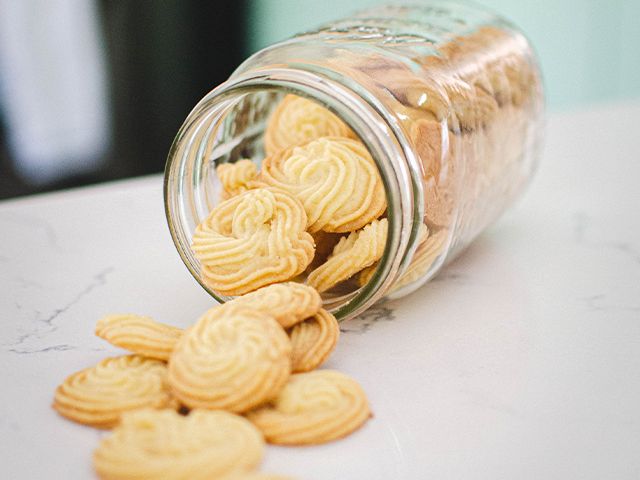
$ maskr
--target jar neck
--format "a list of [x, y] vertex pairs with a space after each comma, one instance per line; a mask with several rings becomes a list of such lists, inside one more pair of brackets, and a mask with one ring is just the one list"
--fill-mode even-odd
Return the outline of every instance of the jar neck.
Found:
[[249, 94], [267, 90], [283, 91], [312, 99], [325, 106], [349, 125], [367, 147], [378, 168], [384, 185], [387, 201], [388, 236], [384, 252], [375, 274], [368, 283], [357, 291], [343, 297], [326, 299], [324, 305], [340, 319], [350, 318], [357, 315], [382, 298], [409, 263], [416, 247], [418, 228], [424, 215], [422, 183], [419, 163], [395, 117], [371, 94], [347, 78], [341, 79], [298, 68], [287, 67], [250, 70], [236, 75], [206, 95], [191, 112], [178, 133], [170, 151], [165, 172], [165, 207], [172, 238], [184, 262], [195, 278], [216, 299], [223, 302], [230, 299], [213, 292], [202, 279], [199, 265], [190, 249], [191, 237], [196, 224], [206, 217], [208, 209], [197, 186], [211, 161], [210, 154], [215, 148], [216, 125], [232, 107]]

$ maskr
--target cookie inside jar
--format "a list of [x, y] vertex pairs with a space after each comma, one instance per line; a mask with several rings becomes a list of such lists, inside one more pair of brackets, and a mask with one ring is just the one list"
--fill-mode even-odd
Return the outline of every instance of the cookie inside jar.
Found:
[[365, 270], [373, 271], [384, 253], [388, 232], [386, 191], [378, 167], [367, 147], [349, 125], [325, 106], [301, 95], [274, 90], [247, 94], [209, 126], [207, 161], [203, 163], [201, 197], [205, 201], [192, 237], [190, 248], [199, 265], [202, 282], [213, 292], [229, 297], [247, 294], [269, 284], [290, 281], [308, 284], [318, 290], [327, 306], [342, 303], [363, 287], [360, 274]]
[[165, 201], [168, 223], [179, 254], [196, 279], [218, 300], [224, 301], [272, 283], [292, 281], [310, 285], [320, 292], [325, 307], [339, 319], [354, 318], [381, 299], [401, 298], [423, 285], [463, 250], [522, 194], [536, 169], [542, 135], [544, 100], [539, 68], [534, 53], [526, 38], [511, 23], [483, 9], [452, 2], [436, 2], [430, 5], [376, 7], [265, 48], [244, 61], [227, 81], [207, 94], [187, 117], [170, 151], [165, 174]]

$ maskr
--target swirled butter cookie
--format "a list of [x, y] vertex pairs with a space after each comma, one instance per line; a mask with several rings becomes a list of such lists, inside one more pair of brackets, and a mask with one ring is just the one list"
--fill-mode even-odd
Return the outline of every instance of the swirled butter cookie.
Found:
[[333, 252], [326, 262], [318, 267], [309, 274], [307, 283], [321, 293], [327, 290], [373, 264], [381, 258], [385, 247], [387, 236], [387, 219], [382, 219], [374, 221], [362, 229], [342, 238], [334, 248]]
[[[429, 228], [424, 224], [420, 224], [418, 231], [416, 243], [417, 242], [418, 246], [411, 263], [401, 278], [410, 271], [414, 271], [414, 264], [422, 261], [419, 253], [423, 244], [429, 236]], [[362, 270], [358, 276], [358, 286], [364, 286], [369, 282], [373, 276], [378, 266], [378, 261], [372, 265]]]
[[263, 457], [264, 441], [260, 432], [244, 418], [227, 412], [195, 410], [185, 417], [171, 410], [155, 410], [143, 409], [123, 415], [121, 423], [105, 438], [101, 441], [93, 456], [94, 467], [101, 479], [118, 480], [142, 479], [185, 480], [208, 480], [216, 478], [227, 478], [228, 474], [240, 474], [255, 467]]
[[113, 345], [147, 357], [163, 360], [167, 360], [176, 343], [183, 333], [182, 329], [157, 322], [149, 317], [130, 314], [121, 314], [119, 315], [109, 315], [102, 318], [96, 323], [95, 334]]
[[290, 380], [273, 402], [269, 405], [248, 413], [246, 417], [261, 430], [269, 443], [288, 445], [299, 445], [323, 443], [343, 437], [359, 428], [371, 415], [366, 396], [359, 384], [348, 376], [336, 371], [326, 370], [318, 370], [310, 372], [292, 375]]
[[192, 248], [201, 265], [204, 279], [215, 291], [227, 295], [241, 295], [270, 284], [289, 280], [303, 271], [312, 260], [314, 253], [314, 239], [305, 231], [307, 216], [301, 203], [288, 193], [274, 188], [257, 188], [236, 196], [218, 205], [196, 229], [192, 243]]
[[380, 216], [386, 208], [386, 197], [382, 181], [376, 166], [366, 147], [360, 142], [352, 139], [333, 137], [324, 137], [300, 146], [282, 150], [264, 159], [261, 175], [261, 180], [270, 185], [285, 190], [298, 199], [304, 206], [308, 219], [308, 230], [313, 233], [320, 230], [343, 233], [357, 230]]
[[164, 362], [137, 355], [106, 358], [93, 367], [82, 370], [71, 375], [57, 388], [54, 397], [53, 408], [65, 417], [77, 422], [102, 428], [110, 428], [116, 424], [124, 412], [145, 407], [162, 408], [172, 405], [172, 399], [166, 384], [167, 368]]
[[294, 282], [287, 282], [270, 285], [237, 298], [224, 305], [244, 305], [258, 310], [267, 313], [278, 321], [284, 328], [288, 328], [317, 313], [322, 304], [321, 297], [315, 289], [307, 285]]
[[291, 369], [291, 343], [284, 330], [276, 320], [267, 314], [246, 306], [229, 304], [221, 308], [214, 308], [205, 313], [180, 339], [170, 357], [168, 381], [174, 396], [189, 408], [221, 409], [236, 412], [242, 412], [261, 404], [275, 397], [289, 377]]
[[340, 331], [338, 322], [332, 314], [324, 309], [320, 309], [315, 315], [293, 326], [289, 331], [292, 347], [292, 372], [305, 372], [313, 370], [323, 364], [335, 348], [338, 340]]
[[221, 164], [216, 167], [216, 173], [220, 181], [223, 188], [222, 198], [227, 199], [248, 190], [252, 188], [252, 182], [258, 177], [258, 170], [256, 164], [252, 161], [248, 159], [243, 159], [233, 163], [227, 163]]
[[355, 135], [349, 127], [334, 114], [317, 103], [302, 97], [288, 94], [276, 108], [269, 119], [266, 129], [264, 139], [265, 151], [268, 156], [289, 147], [304, 144], [319, 137], [331, 136], [355, 138]]

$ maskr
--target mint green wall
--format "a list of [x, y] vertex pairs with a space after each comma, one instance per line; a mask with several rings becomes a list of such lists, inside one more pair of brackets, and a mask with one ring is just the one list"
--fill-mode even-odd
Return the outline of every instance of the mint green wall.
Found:
[[[531, 40], [539, 54], [547, 87], [548, 104], [553, 108], [571, 107], [582, 104], [640, 96], [640, 0], [479, 0], [481, 4], [501, 13], [521, 27]], [[252, 51], [327, 21], [347, 16], [355, 10], [384, 2], [384, 0], [250, 0], [250, 44]], [[411, 0], [415, 4], [421, 0]]]

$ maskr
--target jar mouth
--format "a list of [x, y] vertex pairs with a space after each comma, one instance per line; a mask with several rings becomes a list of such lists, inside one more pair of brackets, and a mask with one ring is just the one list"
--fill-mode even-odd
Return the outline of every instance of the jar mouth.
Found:
[[[207, 292], [220, 302], [225, 302], [233, 298], [214, 291], [206, 282], [200, 272], [200, 265], [191, 248], [191, 240], [196, 225], [207, 216], [213, 205], [206, 187], [206, 178], [216, 157], [227, 154], [239, 145], [226, 145], [221, 152], [215, 140], [223, 134], [220, 120], [240, 102], [256, 94], [275, 99], [287, 92], [308, 98], [324, 106], [338, 116], [353, 130], [368, 149], [380, 173], [387, 200], [388, 235], [383, 255], [373, 276], [365, 285], [345, 295], [323, 295], [324, 306], [340, 320], [356, 316], [382, 297], [409, 262], [415, 246], [417, 227], [423, 218], [422, 185], [418, 164], [399, 127], [390, 113], [374, 97], [368, 98], [366, 92], [357, 91], [316, 72], [283, 68], [257, 71], [233, 77], [206, 95], [190, 113], [177, 134], [170, 150], [165, 170], [164, 185], [165, 212], [173, 241], [183, 261], [193, 276]], [[244, 132], [245, 138], [261, 134], [263, 129], [248, 120]]]

